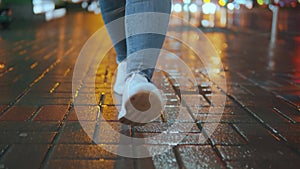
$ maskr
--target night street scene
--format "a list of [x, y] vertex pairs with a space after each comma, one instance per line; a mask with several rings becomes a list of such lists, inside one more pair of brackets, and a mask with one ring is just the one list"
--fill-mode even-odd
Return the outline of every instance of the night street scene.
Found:
[[0, 169], [207, 169], [298, 169], [300, 165], [300, 0], [0, 0]]

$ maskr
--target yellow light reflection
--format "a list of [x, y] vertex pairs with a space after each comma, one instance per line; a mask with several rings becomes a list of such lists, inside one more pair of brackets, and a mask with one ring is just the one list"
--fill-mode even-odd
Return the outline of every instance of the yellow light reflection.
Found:
[[52, 88], [51, 88], [49, 92], [52, 93], [53, 93], [60, 84], [58, 81], [57, 84], [56, 82]]
[[203, 0], [204, 3], [210, 3], [212, 1], [210, 0]]
[[259, 5], [263, 5], [264, 4], [264, 0], [257, 0], [257, 2]]
[[225, 0], [219, 0], [218, 2], [220, 6], [225, 6], [226, 4]]
[[36, 62], [34, 63], [30, 66], [30, 69], [34, 69], [36, 66], [37, 68], [38, 62]]
[[0, 64], [0, 69], [4, 69], [5, 68], [5, 64]]

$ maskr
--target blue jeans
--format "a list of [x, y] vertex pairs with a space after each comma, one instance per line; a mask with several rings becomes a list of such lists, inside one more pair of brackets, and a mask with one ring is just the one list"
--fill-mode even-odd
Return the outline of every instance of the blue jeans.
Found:
[[[117, 27], [107, 27], [109, 33], [115, 48], [117, 55], [117, 62], [119, 63], [126, 59], [127, 63], [127, 75], [134, 73], [141, 73], [147, 77], [149, 81], [152, 76], [159, 54], [159, 50], [154, 50], [150, 52], [146, 52], [145, 49], [161, 49], [165, 39], [165, 34], [167, 30], [168, 24], [168, 20], [163, 20], [163, 23], [158, 21], [154, 22], [150, 20], [146, 17], [141, 18], [135, 17], [126, 17], [131, 15], [148, 12], [162, 13], [170, 15], [171, 7], [171, 0], [99, 0], [103, 19], [106, 25], [114, 20], [122, 18], [124, 20], [121, 25], [119, 23]], [[159, 32], [163, 32], [163, 34], [147, 33], [130, 36], [126, 36], [129, 30], [133, 30], [137, 27], [141, 28], [148, 25], [150, 21], [152, 26], [155, 28], [160, 29]], [[114, 37], [115, 34], [123, 35], [124, 39], [118, 42]]]

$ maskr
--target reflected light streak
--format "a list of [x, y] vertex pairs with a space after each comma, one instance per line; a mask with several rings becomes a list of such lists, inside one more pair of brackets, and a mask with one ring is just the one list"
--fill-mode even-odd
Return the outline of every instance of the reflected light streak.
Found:
[[55, 5], [53, 1], [52, 3], [51, 1], [49, 2], [41, 2], [39, 3], [35, 2], [33, 8], [33, 10], [34, 14], [38, 14], [43, 13], [54, 10], [55, 9]]
[[64, 8], [60, 8], [62, 9], [57, 9], [53, 11], [47, 12], [45, 15], [45, 17], [46, 21], [53, 20], [51, 19], [59, 18], [65, 16], [66, 12], [66, 9]]

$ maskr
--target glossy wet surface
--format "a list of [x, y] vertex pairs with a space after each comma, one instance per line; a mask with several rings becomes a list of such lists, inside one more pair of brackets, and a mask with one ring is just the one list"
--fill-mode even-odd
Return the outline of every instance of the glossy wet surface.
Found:
[[[90, 88], [90, 78], [83, 79], [83, 88], [77, 89], [88, 99], [96, 94], [98, 105], [91, 105], [84, 99], [79, 101], [81, 107], [90, 107], [88, 111], [77, 116], [73, 106], [72, 91], [72, 76], [76, 59], [85, 42], [102, 24], [99, 16], [86, 13], [70, 13], [64, 18], [46, 23], [30, 23], [22, 21], [15, 22], [10, 29], [0, 31], [0, 168], [150, 168], [298, 168], [300, 157], [300, 39], [299, 25], [295, 24], [300, 15], [295, 11], [284, 11], [278, 16], [285, 19], [280, 21], [278, 38], [275, 43], [270, 43], [268, 29], [270, 14], [263, 10], [256, 10], [253, 15], [239, 18], [239, 24], [229, 29], [207, 29], [203, 30], [214, 45], [224, 64], [224, 69], [220, 71], [227, 76], [220, 76], [214, 80], [227, 80], [227, 90], [217, 85], [217, 81], [210, 81], [203, 70], [202, 64], [189, 49], [172, 39], [167, 39], [165, 46], [181, 57], [192, 70], [198, 82], [198, 87], [180, 92], [186, 103], [182, 112], [184, 118], [177, 119], [179, 112], [179, 95], [176, 84], [163, 73], [158, 73], [154, 80], [157, 85], [166, 92], [167, 105], [163, 115], [152, 123], [145, 126], [131, 126], [123, 125], [117, 121], [117, 104], [111, 93], [111, 80], [116, 67], [113, 51], [109, 52], [98, 69], [95, 88]], [[173, 124], [179, 125], [167, 138], [157, 141], [153, 140], [148, 146], [161, 146], [166, 148], [176, 144], [175, 140], [183, 133], [186, 135], [182, 141], [163, 154], [151, 158], [137, 159], [125, 158], [112, 154], [99, 147], [96, 143], [117, 149], [122, 142], [120, 135], [108, 133], [105, 125], [99, 126], [99, 112], [110, 126], [120, 133], [134, 137], [149, 137], [162, 133]], [[225, 108], [221, 118], [220, 114], [223, 103], [211, 104], [212, 95], [219, 97], [226, 97]], [[183, 76], [175, 67], [169, 66], [173, 76]], [[183, 35], [194, 36], [193, 32], [181, 29]], [[78, 118], [85, 121], [85, 132], [80, 125]], [[217, 126], [209, 138], [205, 139], [213, 126]], [[183, 129], [188, 125], [192, 126], [188, 132]], [[211, 105], [215, 108], [213, 112], [208, 112]], [[260, 21], [256, 15], [263, 15]], [[93, 135], [92, 139], [87, 135]]]

